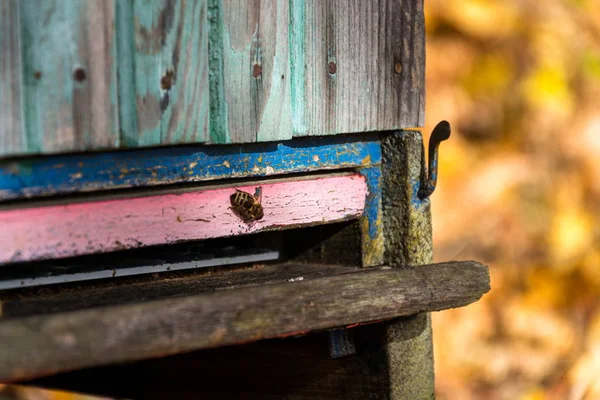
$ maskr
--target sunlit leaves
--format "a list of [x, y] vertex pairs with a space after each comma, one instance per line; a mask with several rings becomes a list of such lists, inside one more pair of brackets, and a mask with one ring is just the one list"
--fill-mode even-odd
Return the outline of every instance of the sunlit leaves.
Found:
[[432, 200], [436, 260], [477, 259], [491, 264], [493, 290], [476, 305], [434, 315], [438, 397], [442, 399], [567, 399], [590, 400], [600, 398], [600, 199], [600, 2], [596, 0], [451, 0], [429, 0], [425, 2], [428, 21], [427, 110], [426, 133], [441, 119], [447, 119], [453, 124], [455, 136], [440, 153], [440, 185]]

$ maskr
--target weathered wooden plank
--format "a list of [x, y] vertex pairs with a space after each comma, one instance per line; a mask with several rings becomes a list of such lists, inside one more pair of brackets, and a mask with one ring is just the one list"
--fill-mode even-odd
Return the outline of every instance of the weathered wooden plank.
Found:
[[338, 137], [306, 138], [274, 144], [253, 144], [243, 145], [182, 147], [58, 156], [39, 158], [0, 160], [0, 201], [68, 193], [121, 188], [144, 187], [165, 184], [203, 181], [227, 178], [258, 177], [282, 174], [377, 165], [381, 162], [381, 149], [378, 137], [370, 135]]
[[0, 0], [0, 155], [22, 153], [24, 149], [25, 143], [22, 122], [22, 110], [21, 73], [22, 69], [21, 58], [21, 26], [19, 6], [19, 0]]
[[[11, 19], [3, 18], [1, 31], [12, 31], [4, 40], [12, 41], [9, 48], [4, 48], [2, 56], [9, 64], [21, 55], [20, 81], [13, 82], [21, 85], [19, 96], [14, 87], [6, 93], [2, 93], [2, 102], [10, 101], [12, 105], [6, 111], [12, 118], [17, 116], [15, 108], [21, 103], [22, 112], [18, 115], [22, 129], [16, 129], [16, 122], [0, 126], [0, 155], [51, 153], [114, 147], [118, 144], [118, 125], [115, 52], [113, 27], [114, 19], [114, 1], [86, 2], [74, 0], [54, 0], [41, 2], [33, 0], [22, 0], [18, 2], [10, 2]], [[3, 73], [16, 74], [17, 63]], [[10, 3], [4, 0], [3, 9]], [[7, 28], [6, 23], [13, 23]], [[9, 148], [6, 143], [13, 143]], [[15, 10], [16, 3], [19, 9]]]
[[455, 262], [423, 266], [417, 269], [368, 269], [352, 274], [206, 293], [185, 297], [123, 306], [36, 316], [0, 322], [0, 342], [12, 344], [0, 348], [0, 381], [13, 381], [91, 366], [141, 359], [268, 338], [295, 335], [299, 333], [403, 316], [467, 305], [478, 299], [489, 290], [489, 277], [487, 267], [474, 262]]
[[294, 0], [290, 2], [291, 18], [290, 50], [292, 54], [292, 95], [294, 118], [294, 135], [318, 135], [393, 129], [422, 126], [424, 122], [424, 20], [422, 0], [385, 0], [373, 1], [351, 0], [311, 1]]
[[235, 143], [261, 141], [283, 140], [292, 138], [290, 88], [288, 81], [290, 77], [288, 38], [288, 2], [264, 0], [241, 1], [237, 0], [212, 0], [215, 17], [211, 20], [215, 27], [211, 29], [211, 57], [219, 60], [222, 70], [222, 77], [217, 74], [211, 75], [211, 79], [216, 80], [212, 90], [222, 90], [222, 93], [216, 93], [211, 99], [224, 102], [218, 109], [222, 111], [220, 116], [221, 120], [211, 124], [211, 130], [221, 130], [210, 134], [213, 141], [220, 139]]
[[209, 113], [207, 1], [163, 0], [136, 0], [119, 3], [118, 12], [119, 54], [119, 84], [122, 145], [126, 147], [202, 142], [207, 141]]
[[[356, 174], [333, 174], [301, 179], [264, 181], [198, 190], [170, 191], [166, 194], [146, 194], [142, 197], [120, 198], [64, 204], [32, 206], [28, 208], [18, 208], [0, 209], [0, 263], [66, 257], [191, 240], [231, 236], [271, 230], [342, 221], [359, 217], [363, 213], [367, 191], [365, 178]], [[244, 223], [230, 208], [230, 196], [238, 189], [254, 194], [257, 186], [262, 186], [263, 218], [250, 224]]]
[[[82, 282], [77, 285], [46, 287], [42, 290], [29, 288], [13, 291], [0, 291], [0, 302], [2, 306], [1, 321], [17, 317], [22, 317], [53, 313], [77, 311], [93, 308], [125, 305], [194, 295], [207, 292], [236, 289], [246, 287], [349, 274], [362, 271], [359, 267], [315, 263], [309, 264], [271, 264], [255, 263], [231, 269], [216, 268], [205, 270], [197, 270], [193, 273], [163, 274], [156, 278], [147, 276], [136, 279], [122, 279], [109, 281]], [[121, 255], [107, 254], [86, 257], [81, 263], [104, 264], [113, 268], [137, 262]], [[198, 258], [196, 254], [178, 254], [178, 249], [173, 249], [174, 254], [168, 251], [161, 254], [162, 258], [183, 263], [192, 263]], [[87, 266], [73, 262], [64, 264], [71, 269]], [[146, 249], [144, 253], [151, 257], [152, 253]], [[193, 247], [185, 245], [183, 249], [190, 248], [193, 252]], [[96, 257], [104, 261], [97, 261]]]
[[[424, 172], [423, 145], [420, 131], [405, 131], [400, 134], [390, 134], [382, 139], [382, 148], [384, 160], [382, 167], [382, 190], [385, 242], [386, 247], [385, 256], [386, 263], [419, 269], [421, 265], [432, 262], [433, 252], [431, 217], [431, 197], [421, 201], [418, 195]], [[386, 329], [385, 340], [386, 358], [390, 379], [390, 399], [434, 398], [435, 389], [432, 332], [430, 314], [422, 314], [390, 322]]]

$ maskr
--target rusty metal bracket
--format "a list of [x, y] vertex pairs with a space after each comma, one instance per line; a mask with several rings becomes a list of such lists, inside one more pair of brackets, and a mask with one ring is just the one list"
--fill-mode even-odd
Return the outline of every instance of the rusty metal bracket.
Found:
[[451, 128], [450, 123], [444, 120], [437, 124], [432, 133], [429, 143], [428, 166], [428, 175], [421, 183], [418, 193], [418, 197], [421, 199], [426, 199], [433, 193], [437, 185], [438, 165], [438, 151], [440, 143], [448, 139], [451, 134]]

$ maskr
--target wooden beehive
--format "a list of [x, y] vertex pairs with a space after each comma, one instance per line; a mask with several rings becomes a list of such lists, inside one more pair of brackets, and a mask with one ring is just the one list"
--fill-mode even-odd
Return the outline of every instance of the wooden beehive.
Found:
[[[433, 361], [429, 312], [467, 305], [490, 289], [487, 268], [475, 262], [432, 263], [430, 199], [419, 195], [425, 176], [422, 137], [416, 130], [424, 121], [424, 21], [422, 0], [275, 1], [184, 0], [0, 0], [0, 290], [0, 318], [0, 357], [0, 379], [135, 398], [230, 398], [361, 398], [417, 399], [434, 397]], [[261, 186], [264, 217], [248, 225], [232, 212], [229, 197], [236, 189], [252, 193]], [[47, 285], [59, 270], [70, 284], [14, 289], [19, 286]]]

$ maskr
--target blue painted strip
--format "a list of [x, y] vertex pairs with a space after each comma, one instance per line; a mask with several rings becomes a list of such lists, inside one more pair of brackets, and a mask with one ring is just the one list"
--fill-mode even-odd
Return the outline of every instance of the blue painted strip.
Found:
[[0, 161], [0, 201], [12, 199], [120, 188], [143, 187], [164, 184], [194, 182], [227, 178], [254, 177], [328, 169], [337, 169], [377, 165], [381, 163], [381, 150], [378, 135], [350, 135], [315, 138], [304, 138], [278, 143], [268, 143], [220, 146], [191, 146], [57, 156], [4, 160]]
[[382, 265], [384, 261], [384, 245], [383, 222], [382, 196], [381, 177], [381, 169], [379, 165], [360, 169], [360, 173], [366, 178], [368, 193], [366, 201], [364, 214], [361, 223], [363, 227], [362, 238], [362, 254], [363, 266], [375, 266]]

